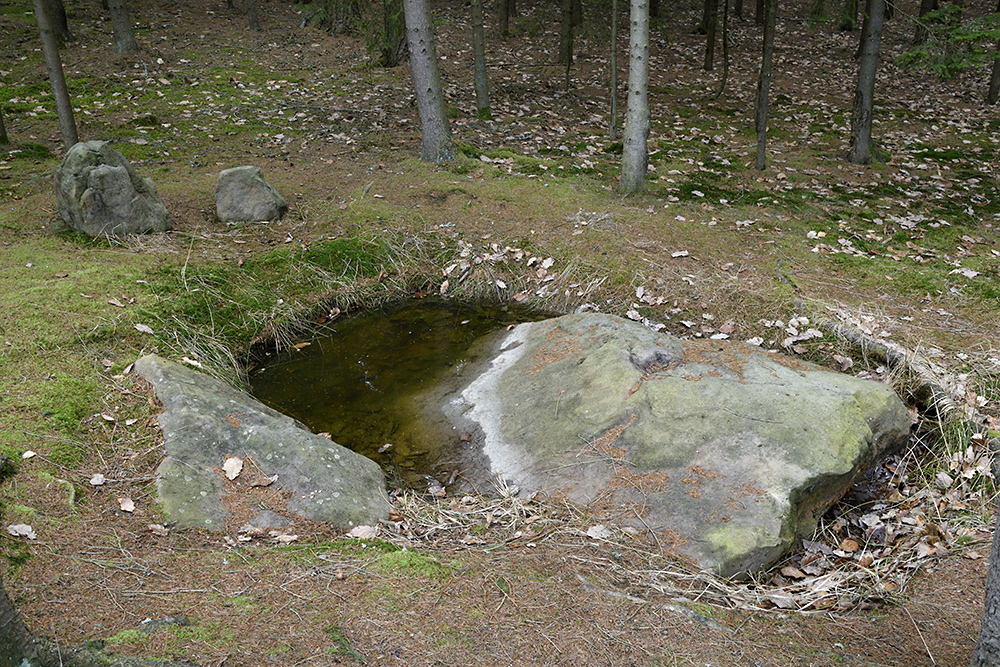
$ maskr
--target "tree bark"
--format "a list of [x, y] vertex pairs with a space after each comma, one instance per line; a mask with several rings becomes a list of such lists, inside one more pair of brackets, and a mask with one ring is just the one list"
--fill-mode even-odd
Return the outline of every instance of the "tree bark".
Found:
[[863, 24], [861, 42], [859, 71], [852, 115], [850, 147], [847, 158], [852, 164], [869, 164], [872, 158], [871, 145], [871, 136], [875, 85], [880, 45], [884, 21], [885, 0], [869, 0], [865, 19]]
[[248, 25], [250, 29], [259, 32], [261, 28], [259, 20], [258, 10], [256, 0], [246, 0], [246, 6], [248, 17]]
[[572, 0], [561, 0], [560, 42], [558, 58], [558, 63], [564, 65], [571, 65], [573, 58], [573, 33], [572, 10]]
[[733, 4], [733, 12], [738, 19], [743, 20], [743, 0], [736, 0]]
[[67, 149], [73, 146], [78, 140], [77, 130], [58, 49], [58, 45], [43, 0], [33, 0], [33, 7], [41, 38], [44, 56], [58, 115], [63, 143]]
[[114, 41], [113, 49], [115, 53], [135, 53], [139, 51], [139, 47], [134, 36], [131, 19], [125, 0], [109, 0], [109, 9], [112, 22]]
[[716, 38], [718, 19], [718, 0], [706, 0], [705, 32], [706, 36], [706, 46], [703, 67], [704, 71], [711, 71], [714, 67], [714, 57]]
[[3, 116], [2, 107], [0, 107], [0, 145], [5, 145], [9, 144], [9, 140], [6, 129]]
[[474, 64], [474, 85], [476, 94], [477, 112], [477, 117], [483, 120], [491, 118], [488, 78], [485, 51], [484, 19], [483, 15], [482, 0], [471, 0]]
[[582, 0], [572, 0], [572, 26], [577, 27], [583, 24], [583, 15]]
[[648, 102], [649, 19], [648, 14], [648, 0], [631, 0], [630, 23], [630, 59], [628, 81], [628, 99], [623, 144], [621, 179], [621, 189], [627, 193], [640, 193], [643, 189], [648, 163], [648, 149], [647, 144], [650, 126], [650, 112]]
[[[1000, 55], [993, 62], [987, 98], [987, 102], [991, 105], [996, 104], [1000, 95]], [[1000, 0], [998, 0], [996, 12], [1000, 14]], [[998, 54], [1000, 52], [1000, 39], [997, 43]]]
[[447, 118], [442, 86], [436, 53], [431, 17], [428, 0], [403, 0], [408, 41], [411, 55], [410, 62], [422, 133], [421, 160], [437, 162], [449, 161], [454, 158], [455, 151]]
[[499, 24], [501, 38], [505, 38], [509, 36], [509, 21], [511, 13], [510, 9], [512, 0], [500, 0], [500, 6], [501, 10], [500, 17], [500, 26]]
[[764, 25], [766, 21], [766, 0], [756, 0], [755, 23], [757, 25]]
[[767, 115], [768, 111], [769, 95], [772, 73], [777, 0], [767, 0], [764, 13], [765, 14], [762, 58], [758, 81], [757, 95], [755, 106], [755, 126], [757, 138], [756, 169], [763, 170], [766, 166]]
[[[986, 586], [983, 615], [977, 642], [968, 667], [995, 667], [1000, 664], [1000, 530], [995, 526], [989, 563]], [[998, 501], [998, 511], [1000, 511], [1000, 501]]]
[[611, 43], [609, 63], [610, 73], [610, 103], [611, 101], [609, 135], [611, 141], [615, 141], [617, 137], [618, 113], [618, 76], [617, 61], [618, 39], [618, 0], [612, 0], [611, 31]]
[[723, 48], [723, 69], [719, 88], [713, 99], [718, 99], [723, 93], [727, 84], [729, 69], [729, 49], [728, 45], [729, 29], [729, 0], [723, 0], [722, 42]]
[[69, 30], [67, 16], [63, 0], [44, 0], [43, 4], [46, 10], [53, 30], [58, 37], [63, 43], [74, 41], [75, 38]]
[[922, 20], [924, 16], [934, 10], [938, 9], [938, 0], [921, 0], [918, 16], [916, 23], [916, 27], [913, 41], [916, 44], [922, 43], [926, 38], [928, 33], [927, 29]]

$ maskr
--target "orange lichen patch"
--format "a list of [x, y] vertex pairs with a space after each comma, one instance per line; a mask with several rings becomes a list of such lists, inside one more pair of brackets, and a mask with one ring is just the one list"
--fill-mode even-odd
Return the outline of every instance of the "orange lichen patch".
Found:
[[241, 416], [246, 416], [242, 414], [230, 414], [225, 417], [225, 421], [235, 428], [239, 428], [241, 425], [239, 418]]
[[767, 496], [767, 492], [750, 483], [746, 483], [741, 485], [734, 484], [732, 486], [733, 494], [735, 498], [741, 498], [751, 496], [755, 497], [755, 501], [759, 502]]
[[621, 448], [611, 447], [626, 429], [635, 423], [638, 415], [630, 414], [629, 419], [626, 423], [620, 424], [609, 429], [590, 444], [591, 448], [611, 458], [616, 461], [624, 460], [626, 456], [626, 451]]
[[580, 352], [582, 347], [576, 336], [567, 336], [557, 328], [553, 328], [545, 334], [545, 344], [541, 347], [531, 356], [529, 368], [521, 374], [526, 375], [531, 375], [540, 371], [544, 366], [569, 357]]
[[730, 370], [738, 376], [740, 381], [744, 381], [743, 372], [746, 356], [749, 350], [743, 351], [735, 344], [724, 341], [703, 341], [681, 340], [684, 347], [684, 358], [687, 363], [697, 363], [724, 368]]

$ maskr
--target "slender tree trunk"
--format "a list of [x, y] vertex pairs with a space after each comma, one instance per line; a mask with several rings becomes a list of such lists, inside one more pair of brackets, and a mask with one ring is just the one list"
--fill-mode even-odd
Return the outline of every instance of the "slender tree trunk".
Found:
[[729, 0], [723, 0], [723, 27], [722, 34], [723, 56], [723, 70], [719, 88], [713, 98], [718, 99], [724, 92], [727, 82], [729, 70], [729, 49], [728, 45], [729, 31]]
[[852, 115], [850, 147], [847, 160], [856, 164], [868, 164], [872, 159], [871, 144], [871, 135], [874, 99], [874, 93], [881, 38], [884, 22], [885, 0], [869, 0], [865, 19], [862, 30], [859, 71]]
[[500, 32], [501, 38], [505, 38], [509, 36], [509, 21], [511, 13], [511, 8], [512, 0], [500, 0]]
[[583, 24], [583, 13], [582, 0], [572, 0], [572, 26], [577, 27]]
[[109, 0], [109, 9], [112, 22], [114, 41], [114, 53], [135, 53], [140, 50], [134, 36], [131, 19], [125, 0]]
[[766, 15], [766, 0], [756, 0], [755, 17], [755, 25], [764, 25], [766, 20], [765, 13]]
[[48, 14], [53, 31], [63, 43], [74, 41], [74, 37], [68, 27], [68, 21], [63, 0], [44, 0], [44, 5]]
[[56, 105], [63, 142], [67, 150], [79, 141], [71, 103], [66, 85], [55, 34], [52, 29], [47, 11], [42, 0], [33, 0], [33, 6], [40, 33], [45, 61]]
[[[987, 98], [987, 102], [991, 105], [996, 104], [1000, 95], [1000, 55], [993, 62]], [[996, 12], [1000, 14], [1000, 0], [998, 0]], [[997, 41], [997, 50], [1000, 54], [1000, 40]]]
[[733, 12], [738, 19], [743, 20], [743, 0], [736, 0], [733, 4]]
[[246, 0], [246, 6], [248, 17], [248, 25], [251, 30], [257, 31], [261, 30], [259, 19], [257, 4], [256, 0]]
[[649, 22], [648, 13], [648, 0], [631, 0], [630, 23], [630, 58], [628, 82], [628, 99], [623, 144], [621, 179], [621, 189], [627, 193], [640, 193], [643, 189], [648, 163], [648, 149], [647, 144], [650, 126], [650, 114], [648, 99]]
[[[995, 524], [987, 576], [983, 614], [978, 639], [968, 667], [995, 667], [1000, 664], [1000, 523]], [[994, 462], [993, 474], [995, 480], [1000, 479], [998, 468], [1000, 463]], [[1000, 501], [998, 501], [998, 513], [1000, 511]], [[1000, 521], [1000, 513], [997, 520]]]
[[858, 9], [858, 0], [843, 0], [837, 26], [840, 31], [853, 31], [858, 25], [857, 19]]
[[767, 0], [765, 7], [765, 15], [762, 59], [758, 81], [757, 96], [755, 106], [755, 125], [757, 138], [756, 169], [763, 170], [766, 166], [767, 119], [770, 87], [772, 75], [777, 0]]
[[618, 113], [618, 74], [617, 61], [618, 39], [618, 0], [612, 0], [611, 31], [611, 45], [609, 62], [610, 72], [610, 92], [611, 110], [609, 134], [611, 141], [615, 141], [617, 137]]
[[718, 19], [718, 0], [706, 0], [706, 22], [705, 26], [706, 40], [706, 46], [703, 67], [704, 71], [711, 71], [714, 67], [714, 57], [716, 38]]
[[922, 20], [924, 16], [934, 10], [938, 9], [938, 0], [921, 0], [918, 16], [916, 23], [916, 27], [913, 41], [917, 44], [922, 43], [926, 38], [928, 33], [927, 29]]
[[485, 50], [484, 19], [483, 15], [482, 0], [472, 0], [471, 5], [474, 61], [474, 85], [476, 93], [477, 117], [484, 120], [491, 118], [488, 79]]
[[408, 41], [411, 55], [410, 62], [422, 133], [421, 159], [434, 162], [443, 162], [453, 159], [455, 153], [450, 127], [448, 123], [434, 39], [432, 23], [428, 0], [403, 0]]
[[0, 107], [0, 145], [5, 145], [9, 144], [9, 140], [6, 129], [3, 116], [2, 107]]
[[572, 0], [561, 0], [560, 42], [558, 61], [559, 64], [568, 65], [572, 63], [573, 55], [573, 34], [572, 11]]

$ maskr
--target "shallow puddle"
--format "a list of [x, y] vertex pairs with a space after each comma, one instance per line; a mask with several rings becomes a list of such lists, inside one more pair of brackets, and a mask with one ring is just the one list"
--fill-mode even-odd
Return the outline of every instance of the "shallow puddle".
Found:
[[383, 309], [364, 311], [335, 321], [324, 334], [281, 354], [270, 356], [251, 375], [251, 391], [258, 400], [306, 424], [315, 433], [329, 433], [334, 441], [378, 462], [389, 473], [408, 485], [422, 485], [431, 475], [443, 483], [460, 471], [461, 448], [469, 444], [468, 434], [451, 432], [420, 397], [451, 378], [458, 378], [466, 365], [479, 363], [490, 348], [482, 339], [515, 323], [539, 319], [543, 316], [520, 309], [508, 309], [435, 299], [405, 301]]

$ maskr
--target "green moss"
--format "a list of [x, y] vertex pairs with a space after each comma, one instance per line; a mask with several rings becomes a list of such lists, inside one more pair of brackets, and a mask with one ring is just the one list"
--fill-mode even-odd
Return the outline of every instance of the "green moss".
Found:
[[384, 554], [378, 558], [375, 564], [380, 571], [389, 574], [414, 575], [429, 578], [439, 579], [448, 575], [448, 569], [433, 557], [411, 550], [402, 550]]
[[[61, 373], [52, 374], [41, 386], [38, 397], [38, 407], [41, 412], [57, 429], [70, 436], [79, 433], [81, 422], [84, 418], [95, 412], [97, 399], [95, 382]], [[75, 446], [69, 447], [53, 445], [53, 448], [61, 450], [70, 458], [69, 463], [73, 463]], [[58, 461], [64, 465], [68, 461]]]
[[145, 643], [150, 636], [137, 629], [128, 629], [120, 632], [107, 639], [106, 643], [110, 645], [139, 644]]

